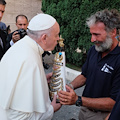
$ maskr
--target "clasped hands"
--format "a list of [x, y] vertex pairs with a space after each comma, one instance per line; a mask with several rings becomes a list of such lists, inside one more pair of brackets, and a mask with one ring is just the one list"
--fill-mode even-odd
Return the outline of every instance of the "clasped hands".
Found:
[[[59, 99], [61, 104], [66, 105], [71, 105], [75, 104], [78, 98], [78, 97], [75, 92], [70, 86], [66, 85], [65, 88], [66, 86], [66, 91], [63, 91], [61, 89], [58, 93], [58, 99]], [[51, 79], [52, 73], [47, 74], [46, 76], [48, 83], [49, 83]]]

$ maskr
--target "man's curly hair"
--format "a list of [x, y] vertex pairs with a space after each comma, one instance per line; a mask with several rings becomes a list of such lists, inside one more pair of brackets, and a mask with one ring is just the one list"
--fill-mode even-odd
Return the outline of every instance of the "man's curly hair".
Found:
[[110, 10], [106, 9], [104, 10], [96, 12], [93, 16], [92, 14], [89, 18], [88, 17], [86, 22], [89, 28], [91, 25], [97, 24], [95, 23], [100, 22], [104, 23], [106, 31], [110, 31], [116, 28], [118, 33], [119, 29], [120, 29], [120, 13], [115, 9]]

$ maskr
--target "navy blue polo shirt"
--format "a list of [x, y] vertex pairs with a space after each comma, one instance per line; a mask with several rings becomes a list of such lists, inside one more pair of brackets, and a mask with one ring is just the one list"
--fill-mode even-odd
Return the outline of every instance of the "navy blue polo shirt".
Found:
[[108, 120], [120, 120], [120, 92], [119, 92], [115, 106], [114, 106], [110, 116]]
[[104, 57], [102, 59], [101, 54], [101, 52], [97, 52], [95, 49], [95, 46], [92, 46], [88, 53], [87, 59], [85, 63], [82, 68], [82, 76], [83, 74], [86, 78], [86, 84], [85, 88], [83, 92], [83, 96], [86, 97], [95, 98], [110, 97], [114, 100], [116, 100], [116, 97], [120, 88], [120, 47], [116, 46], [111, 52]]

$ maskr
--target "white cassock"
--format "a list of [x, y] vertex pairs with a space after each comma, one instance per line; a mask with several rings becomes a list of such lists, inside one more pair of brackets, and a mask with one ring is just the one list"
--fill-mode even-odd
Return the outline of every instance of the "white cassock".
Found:
[[46, 77], [42, 63], [42, 53], [44, 52], [42, 48], [33, 40], [28, 36], [25, 36], [24, 38], [19, 41], [8, 50], [2, 59], [0, 63], [0, 107], [4, 109], [5, 110], [7, 114], [8, 120], [25, 120], [23, 119], [30, 120], [48, 120], [52, 119], [53, 113], [54, 112], [49, 97], [49, 92]]

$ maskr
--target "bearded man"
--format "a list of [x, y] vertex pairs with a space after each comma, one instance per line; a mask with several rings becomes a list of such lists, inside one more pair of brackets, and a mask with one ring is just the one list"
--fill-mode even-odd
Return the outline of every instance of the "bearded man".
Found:
[[[90, 29], [91, 37], [91, 42], [95, 44], [96, 45], [92, 46], [88, 53], [87, 59], [85, 63], [82, 68], [82, 74], [78, 76], [71, 82], [70, 87], [66, 85], [68, 92], [62, 91], [59, 92], [59, 95], [60, 103], [66, 105], [70, 105], [75, 104], [82, 107], [80, 107], [79, 120], [103, 120], [109, 113], [112, 109], [115, 103], [117, 95], [119, 91], [120, 87], [120, 48], [118, 45], [118, 40], [116, 39], [117, 31], [120, 27], [120, 15], [118, 11], [116, 10], [105, 10], [107, 9], [100, 11], [97, 12], [89, 18], [87, 20], [87, 24]], [[77, 88], [81, 87], [85, 84], [85, 88], [83, 92], [82, 96], [76, 95], [76, 94], [72, 88], [76, 89]]]

